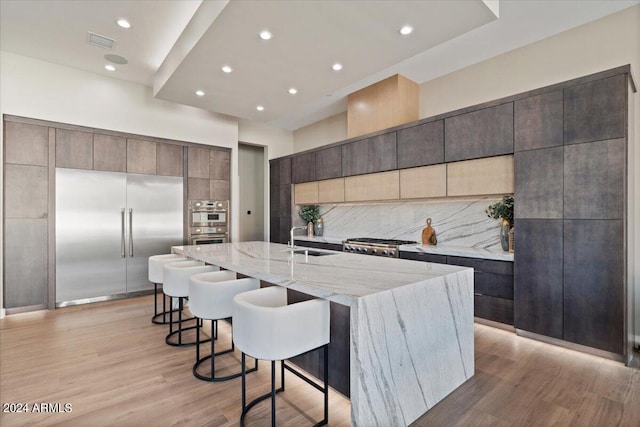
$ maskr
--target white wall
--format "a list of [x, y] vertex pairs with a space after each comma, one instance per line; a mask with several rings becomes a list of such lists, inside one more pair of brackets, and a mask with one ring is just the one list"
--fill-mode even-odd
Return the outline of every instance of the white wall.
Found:
[[[239, 235], [238, 184], [238, 122], [230, 118], [200, 109], [154, 99], [151, 88], [2, 51], [0, 55], [0, 114], [7, 114], [137, 134], [232, 148], [231, 171], [231, 190], [233, 205], [231, 216], [231, 238], [237, 240]], [[276, 157], [292, 153], [293, 143], [292, 132], [243, 121], [244, 140], [268, 146], [269, 153]], [[2, 307], [2, 275], [0, 270], [0, 307]], [[2, 162], [3, 148], [0, 152], [0, 166]], [[4, 143], [0, 134], [0, 146]], [[5, 315], [2, 309], [0, 316]]]
[[[640, 87], [640, 6], [635, 6], [598, 20], [446, 75], [421, 84], [420, 93], [421, 118], [427, 117], [553, 84], [631, 63], [636, 86]], [[635, 283], [636, 317], [636, 337], [640, 332], [640, 228], [637, 224], [640, 218], [640, 150], [636, 149], [629, 163], [630, 175], [634, 181], [629, 186], [629, 220], [630, 224], [628, 238], [630, 257], [628, 261], [630, 280]], [[322, 121], [305, 127], [313, 131], [295, 131], [294, 151], [300, 151], [335, 141], [319, 141], [317, 136], [322, 134]], [[637, 147], [640, 130], [640, 94], [636, 93], [634, 99], [634, 121], [635, 139], [628, 142]], [[332, 138], [347, 139], [346, 129], [341, 138], [332, 133]], [[326, 133], [334, 132], [333, 128], [327, 129]], [[640, 336], [635, 340], [640, 343]]]
[[298, 152], [335, 142], [343, 140], [347, 138], [347, 113], [344, 112], [295, 130], [293, 134], [294, 138], [294, 152]]

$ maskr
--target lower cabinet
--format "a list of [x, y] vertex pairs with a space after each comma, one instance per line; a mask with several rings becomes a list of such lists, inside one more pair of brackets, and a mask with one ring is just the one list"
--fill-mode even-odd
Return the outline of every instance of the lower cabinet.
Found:
[[339, 251], [343, 250], [342, 244], [327, 243], [323, 242], [312, 241], [300, 240], [296, 240], [296, 245], [301, 246], [313, 248], [330, 250]]
[[480, 318], [512, 325], [514, 319], [513, 296], [514, 283], [513, 276], [513, 262], [451, 256], [447, 256], [447, 264], [474, 268], [474, 316]]

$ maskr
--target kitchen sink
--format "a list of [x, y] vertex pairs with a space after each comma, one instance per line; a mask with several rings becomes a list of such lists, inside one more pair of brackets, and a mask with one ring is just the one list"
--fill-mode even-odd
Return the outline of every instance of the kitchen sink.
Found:
[[328, 252], [322, 252], [313, 250], [301, 249], [288, 249], [285, 251], [297, 254], [312, 256], [320, 256], [333, 255], [336, 253]]

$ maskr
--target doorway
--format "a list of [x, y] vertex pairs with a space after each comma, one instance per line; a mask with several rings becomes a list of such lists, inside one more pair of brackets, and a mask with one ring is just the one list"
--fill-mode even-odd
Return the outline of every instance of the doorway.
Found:
[[261, 241], [265, 239], [264, 229], [265, 181], [264, 172], [265, 174], [265, 147], [243, 143], [238, 143], [238, 164], [240, 205], [239, 226], [239, 241]]

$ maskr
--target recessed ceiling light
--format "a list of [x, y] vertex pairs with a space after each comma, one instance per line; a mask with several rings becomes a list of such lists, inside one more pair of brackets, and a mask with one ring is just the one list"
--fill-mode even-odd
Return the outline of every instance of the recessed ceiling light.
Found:
[[264, 109], [265, 108], [261, 105], [259, 105], [255, 108], [259, 111], [263, 111]]
[[233, 70], [230, 66], [226, 65], [223, 65], [225, 66], [221, 66], [223, 67], [221, 68], [223, 72], [227, 73], [231, 73]]
[[104, 68], [109, 71], [115, 71], [116, 69], [113, 65], [109, 64], [106, 64]]
[[263, 40], [270, 40], [272, 37], [272, 33], [267, 30], [264, 30], [259, 33], [259, 37]]
[[122, 28], [128, 29], [131, 28], [131, 24], [125, 19], [118, 19], [116, 24]]
[[404, 26], [400, 28], [399, 32], [403, 35], [408, 35], [412, 33], [414, 29], [412, 26], [408, 25], [404, 25]]
[[296, 92], [298, 92], [296, 88], [293, 87], [288, 90], [289, 94], [294, 95], [298, 93]]
[[205, 92], [201, 90], [196, 90], [195, 94], [200, 97], [204, 96], [205, 94]]
[[117, 64], [120, 65], [124, 65], [128, 63], [127, 59], [119, 55], [115, 54], [106, 54], [105, 56], [104, 54], [104, 59], [111, 63]]
[[332, 66], [332, 69], [335, 71], [339, 71], [343, 68], [342, 64], [338, 63], [334, 63]]

